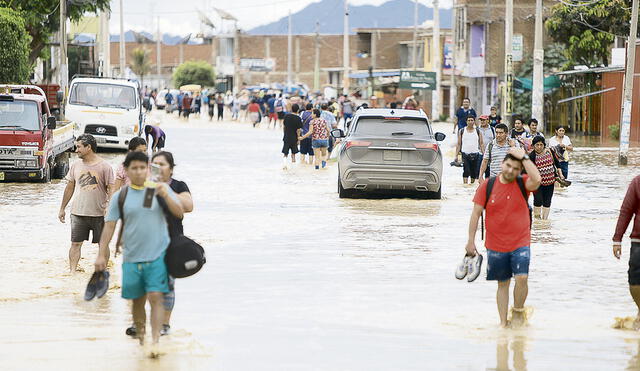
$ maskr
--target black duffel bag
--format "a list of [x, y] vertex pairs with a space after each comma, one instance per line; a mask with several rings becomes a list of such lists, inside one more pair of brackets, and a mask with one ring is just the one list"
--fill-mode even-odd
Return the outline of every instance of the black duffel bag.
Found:
[[170, 244], [166, 251], [165, 262], [168, 271], [171, 276], [175, 278], [183, 278], [188, 277], [198, 272], [206, 262], [205, 252], [203, 247], [189, 238], [183, 235], [172, 236]]

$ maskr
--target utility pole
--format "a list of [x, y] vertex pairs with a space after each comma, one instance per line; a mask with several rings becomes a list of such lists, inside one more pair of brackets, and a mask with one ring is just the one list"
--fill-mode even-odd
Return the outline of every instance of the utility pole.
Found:
[[350, 68], [349, 64], [350, 62], [349, 39], [349, 22], [348, 18], [349, 14], [348, 9], [348, 0], [344, 0], [344, 19], [343, 42], [343, 95], [347, 95], [349, 92], [350, 84], [350, 80], [349, 76], [350, 72]]
[[106, 10], [104, 11], [100, 11], [99, 20], [99, 34], [100, 46], [98, 54], [99, 58], [99, 76], [111, 76], [110, 57], [110, 40], [109, 25], [110, 11]]
[[314, 70], [314, 80], [313, 87], [314, 91], [318, 91], [320, 88], [320, 56], [319, 33], [319, 21], [316, 21], [315, 30], [315, 47]]
[[440, 116], [440, 102], [441, 80], [441, 64], [440, 41], [440, 32], [439, 9], [439, 0], [433, 0], [432, 7], [433, 5], [433, 30], [432, 35], [433, 39], [432, 46], [432, 59], [433, 67], [436, 73], [436, 89], [432, 91], [432, 121], [438, 120]]
[[539, 131], [543, 132], [545, 123], [543, 106], [544, 100], [544, 75], [543, 66], [544, 58], [543, 35], [542, 16], [543, 4], [543, 0], [536, 0], [535, 33], [533, 60], [533, 77], [532, 100], [532, 118], [539, 120]]
[[162, 72], [161, 63], [161, 49], [162, 35], [160, 29], [160, 20], [158, 15], [156, 18], [157, 22], [157, 26], [156, 47], [156, 66], [157, 64], [156, 72], [158, 76], [158, 81], [160, 81]]
[[123, 0], [120, 0], [119, 2], [120, 10], [119, 8], [120, 22], [120, 27], [119, 50], [120, 73], [120, 77], [125, 77], [125, 37], [124, 33], [123, 10]]
[[511, 125], [512, 107], [512, 85], [513, 81], [512, 50], [513, 26], [513, 0], [505, 0], [506, 4], [505, 8], [506, 12], [505, 17], [505, 85], [503, 91], [503, 101], [502, 110], [505, 121], [508, 125]]
[[412, 52], [412, 67], [415, 72], [417, 69], [417, 38], [418, 16], [418, 0], [414, 0], [414, 22], [413, 29]]
[[292, 24], [291, 11], [289, 10], [288, 20], [288, 24], [287, 53], [287, 88], [291, 87], [292, 83], [292, 28]]
[[458, 41], [458, 36], [457, 9], [454, 2], [454, 5], [452, 11], [452, 15], [453, 19], [452, 23], [453, 33], [452, 37], [453, 43], [451, 62], [450, 88], [449, 101], [449, 117], [456, 123], [456, 118], [455, 114], [457, 109], [456, 102], [457, 104], [457, 97], [456, 74], [456, 57]]
[[68, 82], [69, 77], [68, 74], [67, 46], [66, 25], [66, 16], [67, 12], [66, 7], [66, 0], [60, 0], [59, 11], [60, 9], [60, 66], [59, 70], [60, 74], [60, 87], [64, 94], [64, 101], [66, 101]]
[[620, 133], [619, 165], [627, 165], [628, 161], [628, 154], [630, 133], [632, 101], [633, 97], [633, 86], [635, 66], [636, 39], [638, 23], [638, 12], [639, 0], [633, 0], [631, 20], [631, 28], [627, 46], [627, 56], [624, 91], [622, 106], [622, 115]]

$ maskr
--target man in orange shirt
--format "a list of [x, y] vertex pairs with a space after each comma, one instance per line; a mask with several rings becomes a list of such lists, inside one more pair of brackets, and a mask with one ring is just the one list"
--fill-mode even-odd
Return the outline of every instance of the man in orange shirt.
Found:
[[[535, 165], [522, 148], [511, 148], [502, 163], [502, 171], [495, 177], [490, 178], [477, 189], [474, 199], [474, 207], [470, 220], [466, 250], [468, 257], [477, 255], [475, 239], [479, 218], [486, 209], [486, 237], [485, 246], [487, 250], [487, 280], [498, 280], [497, 303], [501, 326], [506, 328], [509, 303], [509, 289], [511, 277], [515, 277], [514, 300], [512, 320], [514, 324], [522, 324], [524, 320], [524, 305], [528, 292], [528, 271], [530, 259], [531, 225], [531, 216], [528, 201], [529, 194], [537, 190], [541, 182], [541, 176]], [[520, 176], [524, 167], [528, 175]]]

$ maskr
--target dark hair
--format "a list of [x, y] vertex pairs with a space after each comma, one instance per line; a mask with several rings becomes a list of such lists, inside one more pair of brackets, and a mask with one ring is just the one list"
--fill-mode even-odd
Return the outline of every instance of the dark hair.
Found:
[[313, 109], [313, 114], [318, 117], [322, 116], [321, 115], [321, 114], [320, 110], [316, 109]]
[[490, 109], [496, 109], [497, 111], [497, 107], [495, 106], [491, 106]]
[[161, 152], [156, 152], [152, 157], [152, 161], [157, 157], [161, 156], [165, 158], [170, 167], [171, 170], [175, 167], [175, 163], [174, 158], [171, 152], [165, 151], [159, 151]]
[[321, 106], [322, 111], [323, 110], [327, 110], [328, 109], [328, 105], [325, 103], [324, 102]]
[[538, 143], [538, 142], [542, 142], [545, 146], [546, 144], [545, 138], [539, 135], [537, 135], [533, 138], [532, 143], [532, 145], [534, 145]]
[[475, 120], [477, 118], [473, 115], [469, 114], [468, 116], [467, 114], [466, 120], [469, 120], [470, 118]]
[[556, 132], [561, 129], [564, 129], [566, 132], [566, 127], [564, 125], [560, 125], [556, 127], [555, 130]]
[[389, 106], [390, 106], [391, 109], [396, 109], [397, 107], [397, 103], [395, 102], [391, 102]]
[[517, 158], [513, 155], [511, 153], [507, 153], [504, 159], [503, 158], [503, 162], [506, 162], [508, 160], [512, 160], [517, 162], [520, 163], [521, 167], [523, 166], [522, 164], [522, 160]]
[[538, 124], [538, 120], [534, 118], [533, 118], [529, 120], [529, 125], [533, 123]]
[[134, 137], [129, 141], [128, 148], [129, 151], [133, 151], [138, 147], [142, 145], [147, 145], [147, 143], [145, 139], [141, 137], [137, 136], [135, 137]]
[[508, 128], [506, 124], [502, 123], [500, 123], [496, 125], [494, 129], [501, 129], [506, 133], [508, 132]]
[[90, 146], [93, 152], [97, 152], [97, 144], [96, 140], [94, 136], [90, 134], [82, 134], [75, 140], [79, 142], [80, 142], [85, 146]]
[[130, 166], [131, 162], [136, 161], [145, 162], [143, 163], [148, 164], [149, 160], [149, 158], [145, 153], [139, 152], [129, 152], [125, 158], [123, 164], [126, 169]]
[[464, 97], [466, 98], [463, 98], [462, 102], [464, 102], [466, 100], [470, 102], [470, 99], [468, 97]]
[[145, 125], [144, 130], [144, 132], [148, 134], [152, 132], [153, 130], [153, 126], [151, 125]]
[[295, 103], [291, 106], [291, 110], [293, 113], [297, 113], [299, 110], [299, 105], [296, 103]]
[[305, 108], [306, 110], [310, 110], [313, 109], [313, 104], [309, 103], [308, 102]]

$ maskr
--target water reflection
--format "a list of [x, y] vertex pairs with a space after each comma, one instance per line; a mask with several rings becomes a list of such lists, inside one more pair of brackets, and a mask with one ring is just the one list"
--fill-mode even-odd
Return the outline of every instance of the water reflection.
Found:
[[[489, 368], [486, 370], [505, 371], [527, 371], [527, 361], [525, 356], [526, 344], [526, 337], [522, 336], [515, 336], [511, 337], [507, 336], [503, 336], [496, 340], [496, 369]], [[510, 367], [510, 358], [511, 362], [512, 367]]]

